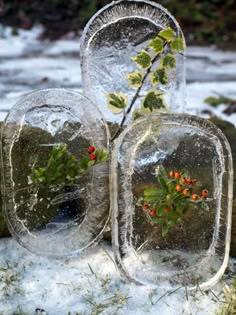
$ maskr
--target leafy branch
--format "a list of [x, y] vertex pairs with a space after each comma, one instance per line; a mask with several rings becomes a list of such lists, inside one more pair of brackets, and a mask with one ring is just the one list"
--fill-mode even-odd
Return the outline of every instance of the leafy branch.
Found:
[[209, 201], [207, 189], [203, 189], [200, 194], [196, 193], [197, 179], [191, 179], [188, 172], [170, 171], [168, 175], [164, 168], [165, 167], [159, 167], [156, 177], [158, 182], [157, 186], [144, 188], [145, 189], [142, 195], [138, 200], [137, 205], [141, 206], [151, 224], [160, 224], [162, 228], [162, 235], [163, 237], [168, 233], [169, 229], [175, 227], [181, 220], [184, 215], [194, 206], [201, 207], [208, 211], [208, 207], [206, 201]]
[[[111, 110], [115, 114], [121, 114], [123, 111], [123, 117], [119, 126], [112, 138], [113, 141], [118, 135], [126, 120], [127, 116], [131, 111], [138, 98], [141, 97], [140, 93], [147, 79], [149, 79], [152, 85], [156, 87], [156, 89], [147, 91], [143, 98], [142, 105], [143, 109], [149, 109], [151, 113], [153, 110], [166, 109], [166, 105], [164, 99], [164, 94], [159, 85], [165, 85], [169, 84], [168, 75], [168, 71], [176, 67], [175, 52], [180, 53], [184, 51], [184, 42], [182, 38], [177, 37], [173, 29], [168, 27], [158, 33], [149, 43], [147, 48], [142, 50], [136, 55], [131, 58], [139, 69], [139, 70], [129, 73], [126, 76], [130, 87], [136, 89], [135, 94], [128, 105], [128, 97], [121, 93], [109, 93], [107, 96], [108, 103], [107, 108]], [[159, 67], [154, 68], [154, 66], [159, 59]], [[136, 117], [142, 116], [142, 112], [136, 113]], [[167, 53], [164, 51], [168, 48]]]
[[76, 183], [79, 178], [84, 175], [85, 172], [92, 167], [97, 164], [103, 163], [109, 159], [109, 156], [107, 151], [99, 149], [96, 150], [94, 146], [89, 146], [88, 151], [88, 156], [84, 156], [78, 161], [75, 156], [68, 151], [66, 144], [60, 144], [53, 147], [51, 154], [45, 167], [40, 167], [34, 169], [32, 174], [29, 179], [29, 187], [22, 188], [17, 191], [26, 190], [39, 186], [43, 186], [50, 187], [55, 189], [59, 189], [65, 186], [70, 186]]

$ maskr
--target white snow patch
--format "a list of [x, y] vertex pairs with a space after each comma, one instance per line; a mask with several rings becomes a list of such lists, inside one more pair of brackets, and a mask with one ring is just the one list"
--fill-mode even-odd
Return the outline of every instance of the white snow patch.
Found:
[[[90, 249], [80, 257], [67, 259], [53, 260], [36, 256], [19, 246], [12, 238], [0, 239], [0, 277], [12, 277], [12, 281], [7, 288], [3, 279], [0, 288], [0, 314], [11, 315], [19, 309], [30, 314], [34, 314], [36, 308], [44, 309], [48, 314], [53, 315], [80, 312], [89, 315], [99, 305], [104, 308], [102, 314], [138, 314], [142, 315], [147, 313], [153, 315], [197, 314], [199, 315], [214, 314], [221, 304], [210, 291], [206, 293], [199, 292], [186, 292], [185, 288], [179, 288], [175, 291], [171, 290], [167, 291], [163, 289], [146, 286], [139, 286], [123, 281], [113, 262], [113, 255], [110, 246], [101, 245]], [[216, 296], [222, 291], [223, 283], [219, 283], [213, 290]]]

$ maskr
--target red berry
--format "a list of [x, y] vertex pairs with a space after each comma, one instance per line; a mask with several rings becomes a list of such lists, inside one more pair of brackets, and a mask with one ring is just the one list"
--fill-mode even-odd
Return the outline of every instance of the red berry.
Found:
[[188, 189], [184, 189], [183, 192], [184, 195], [188, 195], [189, 194], [189, 190]]
[[181, 185], [177, 185], [176, 187], [176, 191], [180, 192], [182, 190], [182, 186]]
[[198, 180], [194, 179], [192, 181], [191, 179], [191, 184], [194, 185], [195, 185], [197, 181]]
[[180, 174], [179, 172], [175, 172], [174, 178], [175, 177], [177, 179], [179, 179], [181, 175]]
[[156, 216], [156, 210], [155, 209], [151, 209], [149, 213], [150, 213], [150, 216]]
[[186, 181], [186, 184], [189, 185], [193, 182], [192, 181], [189, 177]]
[[95, 151], [95, 147], [93, 146], [89, 146], [88, 151], [89, 154], [93, 153]]
[[148, 210], [149, 209], [149, 205], [147, 204], [143, 204], [142, 208], [144, 209], [142, 210]]
[[168, 207], [168, 206], [164, 208], [164, 211], [167, 213], [171, 210], [170, 207]]
[[203, 191], [202, 189], [201, 196], [203, 197], [207, 197], [208, 193], [208, 192], [205, 188]]
[[181, 182], [182, 184], [186, 184], [186, 178], [184, 176], [182, 179], [181, 177]]
[[192, 200], [194, 201], [198, 199], [198, 195], [196, 194], [192, 194], [191, 197]]
[[175, 176], [175, 172], [174, 171], [170, 171], [169, 174], [170, 177], [174, 177]]
[[90, 154], [90, 160], [96, 160], [96, 155], [94, 154]]

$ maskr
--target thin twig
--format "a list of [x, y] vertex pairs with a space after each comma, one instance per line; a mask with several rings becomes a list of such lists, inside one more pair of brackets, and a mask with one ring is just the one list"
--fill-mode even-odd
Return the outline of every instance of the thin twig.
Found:
[[[119, 134], [120, 130], [123, 126], [126, 120], [127, 115], [129, 114], [133, 107], [133, 106], [135, 103], [143, 86], [144, 83], [151, 71], [152, 67], [157, 60], [161, 54], [163, 52], [156, 54], [151, 61], [151, 65], [150, 66], [147, 70], [145, 74], [142, 79], [140, 86], [138, 87], [136, 92], [126, 112], [123, 113], [123, 117], [121, 122], [117, 130], [111, 139], [111, 141], [115, 141], [114, 140], [117, 136]], [[167, 44], [167, 42], [165, 42], [163, 46], [163, 50]]]

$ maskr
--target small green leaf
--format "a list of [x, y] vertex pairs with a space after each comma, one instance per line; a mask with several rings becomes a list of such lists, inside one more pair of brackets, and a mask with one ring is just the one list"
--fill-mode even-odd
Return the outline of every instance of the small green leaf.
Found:
[[144, 99], [143, 104], [144, 107], [147, 108], [149, 108], [151, 112], [152, 111], [155, 109], [166, 109], [165, 103], [163, 97], [163, 93], [159, 91], [149, 91]]
[[171, 42], [170, 46], [171, 50], [179, 52], [179, 53], [184, 51], [185, 47], [184, 40], [181, 38], [177, 38]]
[[144, 194], [145, 198], [147, 196], [155, 196], [159, 193], [159, 189], [154, 187], [150, 187], [152, 188], [147, 188], [144, 190]]
[[141, 52], [140, 52], [135, 56], [131, 59], [137, 64], [137, 65], [143, 69], [146, 69], [150, 67], [151, 65], [151, 58], [150, 54], [146, 51], [145, 50], [141, 50]]
[[165, 237], [168, 232], [169, 228], [169, 227], [165, 222], [162, 226], [162, 237]]
[[108, 103], [107, 108], [113, 112], [114, 114], [118, 114], [122, 112], [125, 107], [126, 107], [128, 102], [127, 98], [124, 94], [120, 93], [111, 93], [107, 95], [107, 97]]
[[176, 60], [175, 55], [171, 54], [168, 54], [162, 58], [160, 62], [161, 62], [162, 66], [166, 68], [175, 68], [176, 66]]
[[163, 38], [168, 42], [172, 41], [173, 38], [175, 34], [174, 30], [170, 27], [168, 27], [166, 28], [161, 31], [160, 31], [158, 35]]
[[155, 53], [159, 54], [163, 52], [164, 47], [163, 46], [163, 40], [159, 37], [158, 36], [156, 37], [150, 41], [148, 46], [154, 50], [155, 52]]
[[164, 85], [168, 84], [168, 79], [167, 74], [165, 68], [161, 67], [163, 68], [156, 69], [156, 70], [152, 72], [151, 77], [151, 81], [153, 85], [162, 84]]
[[136, 87], [140, 87], [142, 82], [143, 76], [144, 75], [140, 72], [138, 71], [134, 71], [136, 72], [129, 73], [127, 76], [128, 81], [130, 86], [136, 88]]
[[204, 102], [212, 106], [212, 107], [216, 107], [220, 105], [221, 104], [229, 104], [232, 100], [232, 99], [221, 96], [219, 97], [209, 97], [204, 100]]

